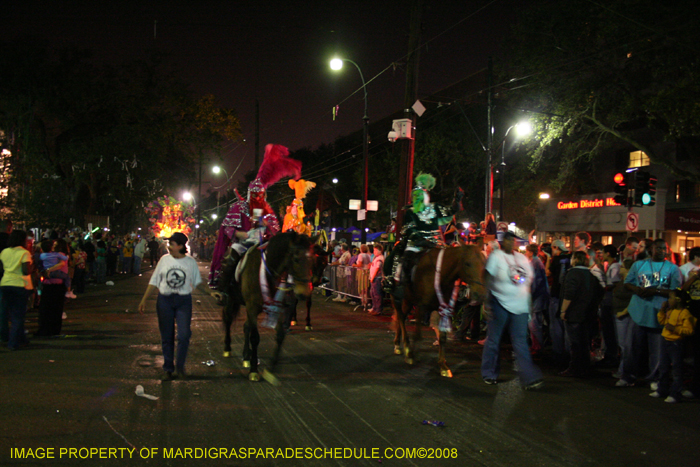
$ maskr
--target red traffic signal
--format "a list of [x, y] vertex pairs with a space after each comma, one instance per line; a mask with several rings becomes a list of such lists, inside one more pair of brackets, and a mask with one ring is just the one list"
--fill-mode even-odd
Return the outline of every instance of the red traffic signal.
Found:
[[621, 185], [625, 185], [625, 175], [621, 173], [617, 173], [614, 177], [614, 180], [616, 184]]

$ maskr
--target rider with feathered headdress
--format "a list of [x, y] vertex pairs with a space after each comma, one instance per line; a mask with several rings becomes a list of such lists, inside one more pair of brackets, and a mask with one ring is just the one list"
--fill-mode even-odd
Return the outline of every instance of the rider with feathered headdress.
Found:
[[295, 197], [290, 206], [287, 207], [287, 211], [283, 221], [282, 231], [294, 230], [298, 233], [311, 236], [313, 232], [313, 227], [305, 222], [306, 215], [304, 211], [304, 205], [303, 200], [309, 191], [315, 187], [316, 183], [302, 179], [298, 180], [289, 179], [288, 183], [289, 187], [295, 191]]
[[265, 155], [256, 177], [249, 185], [246, 199], [241, 199], [232, 205], [221, 225], [213, 254], [209, 277], [209, 284], [216, 284], [219, 278], [223, 258], [230, 246], [232, 255], [238, 257], [242, 255], [251, 243], [263, 243], [280, 231], [279, 221], [273, 210], [266, 201], [266, 192], [268, 187], [285, 177], [301, 178], [301, 161], [290, 158], [288, 149], [281, 145], [268, 144], [265, 149]]
[[451, 207], [447, 207], [431, 202], [429, 192], [436, 185], [436, 180], [432, 175], [425, 173], [419, 173], [415, 178], [416, 185], [412, 192], [412, 205], [407, 206], [402, 231], [402, 237], [406, 239], [406, 246], [402, 256], [401, 268], [405, 273], [403, 274], [404, 282], [410, 282], [410, 272], [417, 262], [421, 254], [429, 248], [446, 247], [440, 227], [449, 223], [457, 211], [461, 210], [461, 200], [464, 192], [458, 187]]

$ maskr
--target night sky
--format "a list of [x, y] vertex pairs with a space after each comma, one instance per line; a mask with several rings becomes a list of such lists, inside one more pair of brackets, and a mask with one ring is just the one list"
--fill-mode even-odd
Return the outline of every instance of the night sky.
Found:
[[[50, 44], [57, 47], [73, 45], [92, 49], [96, 58], [112, 65], [148, 56], [154, 51], [165, 53], [197, 94], [213, 93], [222, 105], [235, 109], [241, 121], [245, 143], [227, 143], [224, 154], [229, 174], [244, 156], [243, 170], [251, 166], [254, 158], [254, 101], [258, 98], [260, 107], [260, 144], [279, 143], [295, 149], [333, 142], [334, 138], [361, 129], [364, 102], [361, 87], [359, 72], [348, 63], [340, 72], [332, 72], [327, 63], [334, 55], [351, 59], [360, 66], [368, 84], [368, 115], [372, 122], [403, 108], [405, 70], [411, 2], [381, 1], [223, 1], [219, 0], [167, 1], [64, 2], [23, 0], [6, 4], [3, 9], [3, 35], [9, 39], [28, 37], [48, 38]], [[438, 91], [486, 66], [488, 55], [498, 56], [498, 46], [513, 16], [514, 0], [426, 1], [422, 42], [427, 43], [421, 51], [418, 88], [419, 98]], [[337, 120], [332, 121], [331, 108], [341, 102]]]

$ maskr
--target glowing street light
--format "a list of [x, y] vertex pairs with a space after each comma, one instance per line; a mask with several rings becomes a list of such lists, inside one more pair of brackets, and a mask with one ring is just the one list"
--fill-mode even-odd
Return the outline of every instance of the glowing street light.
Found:
[[332, 183], [336, 184], [338, 183], [338, 179], [337, 178], [333, 178], [332, 181]]
[[189, 192], [185, 192], [182, 197], [184, 201], [189, 201], [193, 200], [193, 195]]
[[499, 214], [500, 220], [504, 220], [505, 176], [505, 148], [508, 135], [511, 130], [515, 128], [518, 137], [523, 138], [530, 134], [532, 130], [531, 124], [527, 121], [523, 121], [515, 124], [509, 127], [506, 132], [503, 139], [502, 144], [501, 176], [500, 205], [500, 210]]
[[349, 59], [335, 57], [330, 62], [330, 66], [332, 70], [340, 70], [343, 66], [343, 62], [348, 62], [354, 65], [357, 69], [360, 75], [362, 83], [362, 87], [364, 94], [363, 138], [363, 151], [364, 173], [364, 180], [362, 204], [361, 208], [364, 210], [365, 216], [362, 222], [361, 242], [366, 244], [366, 234], [365, 229], [367, 221], [368, 178], [369, 165], [368, 148], [368, 133], [369, 119], [367, 113], [367, 92], [366, 83], [362, 72], [358, 64]]
[[214, 213], [211, 215], [212, 219], [216, 220], [218, 217], [219, 216], [215, 213]]

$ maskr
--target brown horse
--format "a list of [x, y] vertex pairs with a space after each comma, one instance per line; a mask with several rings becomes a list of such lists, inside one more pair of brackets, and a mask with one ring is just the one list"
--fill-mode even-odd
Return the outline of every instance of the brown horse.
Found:
[[[245, 342], [243, 352], [243, 366], [250, 369], [249, 380], [259, 382], [258, 365], [258, 346], [261, 338], [258, 329], [258, 315], [263, 312], [265, 299], [261, 286], [261, 266], [263, 267], [269, 290], [269, 298], [275, 297], [278, 285], [290, 274], [294, 280], [293, 292], [299, 300], [306, 300], [311, 290], [312, 241], [308, 236], [290, 231], [273, 236], [263, 251], [257, 248], [248, 252], [240, 274], [240, 283], [232, 279], [232, 273], [224, 267], [226, 274], [222, 274], [221, 285], [227, 290], [228, 300], [224, 308], [223, 317], [225, 332], [225, 349], [224, 356], [230, 356], [231, 346], [230, 327], [237, 317], [241, 305], [245, 305], [247, 314], [244, 326]], [[276, 346], [271, 363], [272, 369], [279, 359], [282, 344], [286, 333], [283, 327], [284, 313], [280, 313], [275, 327], [276, 335]], [[273, 383], [277, 381], [270, 371], [264, 372], [262, 376]]]
[[[318, 286], [328, 279], [322, 276], [328, 263], [328, 252], [319, 243], [313, 244], [312, 255], [312, 289]], [[313, 294], [310, 294], [306, 300], [306, 323], [305, 330], [308, 331], [314, 330], [311, 323], [311, 311]], [[290, 326], [295, 326], [297, 321], [297, 312], [296, 308], [299, 300], [292, 299], [290, 304], [288, 320]]]
[[[421, 337], [421, 324], [426, 313], [439, 309], [440, 305], [435, 289], [435, 274], [437, 261], [440, 249], [436, 248], [427, 252], [420, 260], [415, 268], [414, 279], [409, 287], [395, 287], [392, 299], [397, 324], [394, 342], [394, 353], [398, 355], [402, 353], [399, 343], [403, 343], [403, 351], [406, 363], [413, 364], [415, 353], [414, 345]], [[445, 301], [449, 302], [457, 278], [470, 285], [472, 294], [477, 297], [485, 297], [485, 290], [483, 284], [484, 259], [478, 247], [474, 245], [466, 245], [459, 247], [446, 249], [443, 257], [440, 278], [440, 289]], [[452, 374], [447, 365], [445, 355], [446, 333], [440, 330], [439, 335], [439, 351], [438, 362], [442, 376], [451, 377]], [[416, 325], [412, 344], [408, 335], [405, 322], [408, 314], [415, 309]]]

